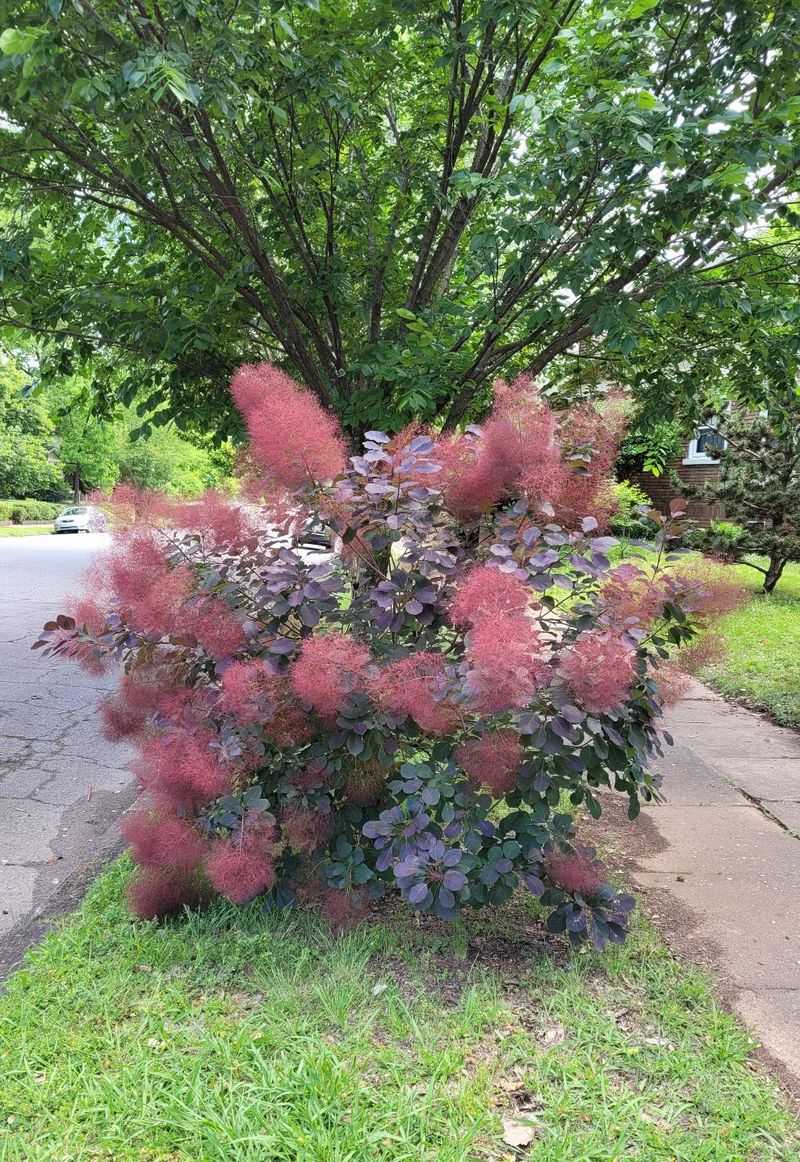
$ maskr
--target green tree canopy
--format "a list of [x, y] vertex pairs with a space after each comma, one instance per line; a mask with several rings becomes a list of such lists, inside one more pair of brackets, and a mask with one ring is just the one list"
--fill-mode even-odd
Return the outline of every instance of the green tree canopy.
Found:
[[138, 435], [134, 426], [132, 433], [129, 426], [128, 436], [120, 451], [118, 463], [120, 478], [145, 488], [182, 496], [196, 495], [209, 488], [221, 485], [232, 472], [232, 459], [229, 448], [216, 451], [198, 446], [185, 439], [171, 426], [154, 426], [147, 437]]
[[[719, 479], [694, 492], [712, 503], [723, 505], [726, 519], [740, 523], [742, 531], [732, 537], [725, 525], [697, 531], [692, 542], [698, 547], [741, 561], [764, 575], [763, 590], [770, 594], [779, 581], [787, 562], [800, 560], [800, 395], [794, 390], [769, 393], [760, 415], [749, 414], [742, 408], [733, 408], [718, 419], [717, 426], [727, 441], [719, 456], [721, 465]], [[766, 558], [766, 564], [752, 560], [752, 553]]]
[[277, 358], [354, 427], [445, 414], [451, 423], [481, 408], [493, 377], [527, 367], [536, 375], [582, 342], [602, 341], [606, 349], [628, 355], [646, 332], [650, 306], [677, 294], [688, 309], [708, 292], [703, 272], [736, 257], [736, 242], [790, 201], [800, 163], [800, 84], [797, 67], [800, 10], [793, 0], [402, 0], [317, 0], [267, 7], [253, 0], [67, 3], [26, 0], [13, 4], [2, 37], [0, 167], [13, 220], [3, 233], [1, 322], [54, 338], [53, 367], [83, 360], [127, 360], [129, 397], [145, 388], [179, 420], [225, 409], [224, 376], [241, 358]]
[[586, 344], [565, 375], [585, 382], [597, 378], [619, 382], [631, 388], [639, 401], [639, 434], [656, 449], [664, 446], [668, 428], [682, 435], [699, 421], [734, 401], [756, 411], [796, 392], [800, 383], [800, 232], [783, 227], [737, 243], [735, 259], [727, 258], [712, 266], [696, 282], [693, 295], [684, 294], [680, 284], [672, 284], [659, 299], [640, 312], [637, 346], [626, 356], [604, 350], [597, 344]]
[[64, 492], [63, 472], [53, 452], [54, 441], [53, 426], [44, 402], [24, 394], [30, 378], [16, 360], [4, 354], [0, 354], [0, 498], [59, 498]]

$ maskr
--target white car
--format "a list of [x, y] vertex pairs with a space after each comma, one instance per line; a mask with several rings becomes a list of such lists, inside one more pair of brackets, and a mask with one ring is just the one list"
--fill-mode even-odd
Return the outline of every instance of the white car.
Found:
[[90, 506], [74, 506], [64, 510], [54, 520], [54, 533], [71, 532], [103, 532], [106, 527], [106, 517], [100, 509]]

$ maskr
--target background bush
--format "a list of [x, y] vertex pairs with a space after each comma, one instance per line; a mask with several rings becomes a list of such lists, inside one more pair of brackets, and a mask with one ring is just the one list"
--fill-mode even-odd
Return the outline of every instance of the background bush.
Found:
[[644, 510], [652, 510], [652, 500], [641, 488], [628, 480], [616, 482], [611, 489], [617, 505], [616, 511], [611, 519], [610, 528], [615, 535], [629, 539], [652, 539], [658, 531], [658, 525], [646, 517]]
[[17, 523], [52, 520], [67, 506], [66, 504], [32, 499], [6, 499], [0, 501], [0, 522], [11, 521]]

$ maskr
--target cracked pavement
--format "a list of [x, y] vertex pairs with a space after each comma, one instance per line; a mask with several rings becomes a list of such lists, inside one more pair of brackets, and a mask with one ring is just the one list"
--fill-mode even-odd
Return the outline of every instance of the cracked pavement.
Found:
[[103, 740], [96, 710], [99, 697], [115, 684], [115, 675], [98, 678], [87, 674], [73, 663], [44, 657], [30, 648], [45, 621], [60, 611], [65, 594], [80, 591], [80, 577], [107, 539], [103, 534], [44, 535], [25, 538], [0, 538], [0, 798], [0, 974], [17, 960], [24, 945], [36, 934], [35, 923], [56, 896], [117, 846], [116, 820], [135, 798], [135, 783], [127, 767], [130, 749]]
[[667, 712], [666, 723], [676, 744], [651, 766], [663, 776], [662, 792], [667, 802], [645, 808], [633, 828], [611, 804], [603, 828], [611, 826], [616, 852], [647, 898], [647, 910], [676, 950], [709, 967], [718, 982], [719, 992], [748, 1026], [789, 1088], [800, 1097], [800, 732], [779, 727], [763, 717], [727, 702], [695, 681], [685, 698]]

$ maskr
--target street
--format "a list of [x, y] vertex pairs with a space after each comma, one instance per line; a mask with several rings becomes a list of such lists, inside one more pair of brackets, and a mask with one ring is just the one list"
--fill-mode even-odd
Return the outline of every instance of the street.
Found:
[[43, 535], [17, 539], [0, 538], [0, 972], [17, 957], [17, 929], [25, 927], [66, 884], [113, 844], [115, 820], [133, 798], [132, 778], [126, 768], [129, 755], [125, 747], [108, 743], [100, 733], [96, 705], [102, 692], [114, 684], [114, 674], [100, 678], [86, 674], [73, 663], [43, 656], [30, 648], [44, 622], [62, 610], [65, 595], [80, 592], [82, 575], [108, 539], [105, 534]]

